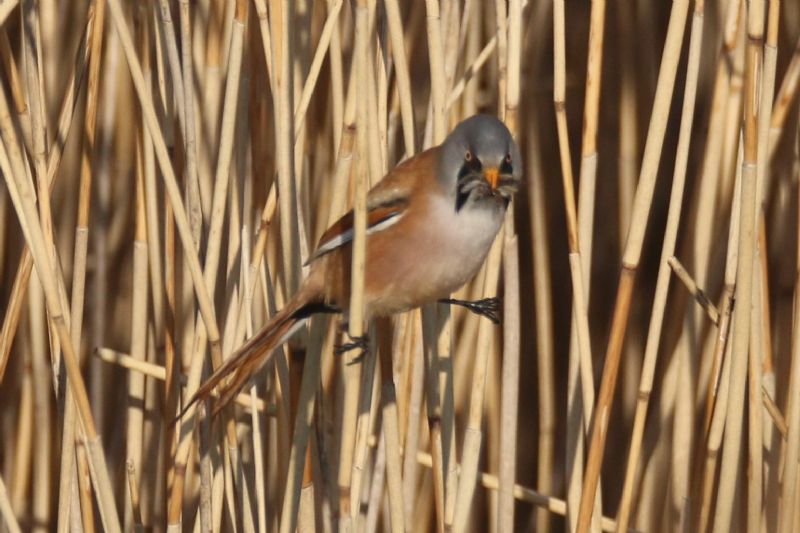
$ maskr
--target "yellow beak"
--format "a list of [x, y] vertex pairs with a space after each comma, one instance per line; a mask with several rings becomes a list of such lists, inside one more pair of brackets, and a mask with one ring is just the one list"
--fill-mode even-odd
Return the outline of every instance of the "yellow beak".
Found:
[[483, 174], [486, 180], [490, 185], [492, 189], [496, 189], [499, 179], [499, 169], [496, 167], [488, 167], [483, 169]]

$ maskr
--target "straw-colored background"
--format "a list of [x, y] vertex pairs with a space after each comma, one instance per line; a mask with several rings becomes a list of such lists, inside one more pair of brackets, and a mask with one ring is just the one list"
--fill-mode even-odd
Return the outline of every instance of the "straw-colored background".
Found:
[[[800, 4], [793, 0], [592, 0], [411, 0], [185, 0], [99, 1], [7, 0], [0, 2], [0, 318], [0, 531], [525, 531], [800, 531], [800, 304], [798, 230]], [[458, 121], [479, 111], [503, 118], [522, 148], [526, 180], [483, 270], [458, 297], [504, 296], [502, 327], [457, 308], [432, 307], [375, 325], [360, 324], [356, 288], [349, 333], [372, 332], [373, 355], [347, 366], [354, 355], [333, 356], [337, 321], [317, 320], [256, 377], [231, 410], [211, 422], [192, 410], [177, 424], [174, 415], [200, 382], [296, 291], [308, 255], [326, 226], [353, 205], [361, 213], [364, 192], [399, 161], [439, 142]]]

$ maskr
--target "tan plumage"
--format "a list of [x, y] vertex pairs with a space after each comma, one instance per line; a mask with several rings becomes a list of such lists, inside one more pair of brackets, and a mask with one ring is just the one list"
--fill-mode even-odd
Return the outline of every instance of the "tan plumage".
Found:
[[[494, 117], [476, 116], [460, 124], [443, 144], [421, 153], [397, 166], [369, 191], [367, 199], [367, 237], [364, 306], [366, 319], [394, 314], [446, 297], [474, 276], [482, 263], [501, 225], [506, 206], [520, 178], [519, 169], [511, 171], [512, 154], [518, 160], [518, 150], [506, 128]], [[311, 267], [309, 274], [290, 301], [205, 381], [185, 407], [183, 412], [196, 401], [207, 400], [218, 387], [220, 395], [212, 410], [214, 414], [233, 399], [253, 374], [268, 361], [273, 350], [290, 336], [294, 328], [315, 312], [349, 311], [351, 248], [353, 213], [348, 211], [323, 234], [316, 251], [309, 260]], [[487, 158], [487, 167], [481, 167], [481, 158]]]

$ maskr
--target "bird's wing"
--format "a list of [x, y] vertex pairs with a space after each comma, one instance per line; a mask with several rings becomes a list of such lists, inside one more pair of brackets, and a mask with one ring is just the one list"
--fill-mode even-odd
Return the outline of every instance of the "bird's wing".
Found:
[[[413, 190], [420, 186], [420, 181], [434, 179], [436, 170], [435, 163], [438, 159], [436, 148], [425, 151], [401, 163], [370, 190], [367, 197], [367, 235], [385, 230], [399, 221], [406, 212], [411, 201]], [[353, 238], [353, 212], [351, 209], [329, 227], [320, 239], [317, 249], [309, 259], [308, 263], [351, 242]]]

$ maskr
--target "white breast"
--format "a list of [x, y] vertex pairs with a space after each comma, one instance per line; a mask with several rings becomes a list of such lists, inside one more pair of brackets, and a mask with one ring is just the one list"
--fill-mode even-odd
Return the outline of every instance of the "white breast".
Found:
[[439, 260], [430, 273], [431, 277], [437, 280], [451, 292], [456, 290], [474, 276], [482, 264], [502, 224], [504, 212], [502, 205], [489, 201], [478, 204], [470, 203], [457, 212], [449, 201], [444, 199], [435, 201], [434, 218], [440, 253], [437, 253]]

